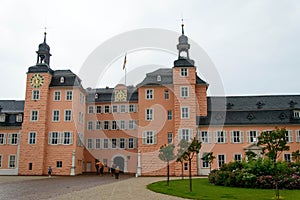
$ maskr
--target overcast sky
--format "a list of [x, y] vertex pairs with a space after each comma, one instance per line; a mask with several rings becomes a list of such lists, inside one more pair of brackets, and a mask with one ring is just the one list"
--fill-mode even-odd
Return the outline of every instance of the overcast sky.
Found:
[[[43, 38], [44, 27], [47, 27], [47, 42], [50, 46], [52, 55], [51, 60], [51, 68], [55, 70], [60, 69], [71, 69], [74, 73], [78, 73], [88, 56], [102, 43], [119, 34], [136, 29], [147, 28], [160, 28], [180, 32], [181, 15], [185, 20], [185, 34], [204, 49], [216, 67], [223, 82], [226, 95], [300, 94], [299, 76], [300, 72], [300, 58], [299, 54], [300, 40], [300, 0], [236, 0], [178, 1], [170, 0], [132, 1], [128, 0], [112, 1], [49, 1], [44, 0], [32, 1], [0, 0], [0, 69], [1, 77], [0, 81], [1, 99], [24, 99], [26, 73], [29, 67], [36, 63], [36, 51]], [[140, 59], [139, 65], [146, 65], [150, 63], [172, 67], [175, 56], [144, 51], [145, 63]], [[128, 72], [135, 61], [139, 58], [138, 53], [132, 52], [127, 59]], [[113, 87], [118, 83], [109, 77], [103, 82], [98, 87], [108, 86]], [[111, 66], [122, 73], [122, 58], [113, 61]], [[134, 80], [129, 80], [129, 83], [135, 84]], [[83, 79], [83, 86], [88, 87], [85, 83]], [[177, 46], [174, 42], [174, 52]], [[190, 51], [194, 51], [192, 45]], [[215, 84], [211, 80], [210, 85]]]

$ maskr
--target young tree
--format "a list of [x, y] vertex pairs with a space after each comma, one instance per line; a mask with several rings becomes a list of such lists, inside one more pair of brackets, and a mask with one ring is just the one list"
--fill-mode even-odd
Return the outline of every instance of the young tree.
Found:
[[202, 158], [202, 159], [204, 162], [208, 162], [209, 164], [209, 168], [211, 173], [211, 165], [213, 164], [213, 160], [216, 158], [213, 154], [213, 152], [209, 152], [205, 154], [204, 154]]
[[298, 150], [294, 151], [296, 152], [292, 152], [292, 157], [295, 161], [296, 163], [300, 163], [300, 151]]
[[185, 154], [184, 157], [187, 161], [188, 159], [189, 165], [189, 176], [190, 188], [190, 192], [192, 192], [192, 177], [191, 168], [192, 160], [195, 154], [198, 154], [200, 150], [201, 146], [201, 142], [200, 142], [194, 138], [188, 147], [184, 154]]
[[[272, 161], [273, 159], [275, 173], [274, 174], [275, 182], [276, 198], [279, 199], [278, 179], [277, 174], [277, 161], [278, 153], [283, 151], [287, 151], [290, 149], [287, 145], [286, 136], [288, 132], [287, 132], [285, 128], [280, 129], [276, 127], [275, 130], [262, 132], [260, 136], [258, 137], [258, 141], [257, 145], [263, 145], [262, 150]], [[267, 152], [267, 153], [264, 152], [268, 151]]]
[[176, 158], [177, 156], [176, 162], [180, 162], [181, 164], [181, 176], [183, 180], [184, 178], [184, 161], [187, 160], [186, 154], [185, 153], [189, 145], [189, 144], [186, 140], [182, 139], [179, 143], [179, 145], [178, 143], [179, 149], [178, 148], [177, 153]]
[[171, 161], [175, 159], [174, 150], [174, 144], [171, 144], [167, 145], [163, 145], [160, 149], [159, 157], [162, 161], [167, 162], [167, 185], [169, 185], [170, 170], [169, 163]]

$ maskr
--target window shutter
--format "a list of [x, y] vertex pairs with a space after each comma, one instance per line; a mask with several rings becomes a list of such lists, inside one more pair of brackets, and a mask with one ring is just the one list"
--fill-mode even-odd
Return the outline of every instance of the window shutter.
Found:
[[228, 141], [227, 132], [225, 131], [223, 131], [224, 135], [224, 142], [227, 143], [228, 143]]
[[8, 134], [8, 144], [12, 144], [12, 134]]
[[51, 144], [51, 134], [53, 133], [49, 132], [48, 135], [48, 144]]
[[153, 133], [153, 144], [157, 144], [157, 134], [154, 130]]
[[218, 136], [216, 135], [218, 135], [216, 130], [214, 133], [214, 143], [218, 143]]
[[241, 137], [239, 138], [241, 138], [240, 143], [244, 143], [244, 133], [245, 132], [241, 131], [240, 132]]
[[3, 144], [6, 144], [6, 134], [4, 132], [3, 137], [4, 137], [3, 140]]
[[179, 129], [178, 132], [178, 138], [179, 142], [178, 140], [179, 143], [182, 139], [182, 129]]
[[58, 132], [58, 140], [57, 144], [63, 144], [64, 134], [63, 132]]
[[212, 136], [212, 135], [210, 131], [208, 131], [207, 134], [208, 139], [208, 143], [211, 143], [211, 139], [213, 138], [211, 138]]
[[247, 143], [250, 143], [250, 131], [249, 130], [245, 133], [247, 134], [246, 138], [247, 136]]
[[[230, 131], [230, 142], [233, 143], [234, 143], [234, 131]], [[225, 133], [224, 134], [225, 136]], [[225, 140], [224, 139], [224, 141], [225, 141]]]
[[189, 138], [191, 142], [194, 138], [193, 131], [193, 129], [188, 129], [189, 131]]
[[70, 132], [70, 144], [73, 144], [73, 134], [74, 133]]
[[138, 148], [138, 138], [134, 138], [134, 148]]

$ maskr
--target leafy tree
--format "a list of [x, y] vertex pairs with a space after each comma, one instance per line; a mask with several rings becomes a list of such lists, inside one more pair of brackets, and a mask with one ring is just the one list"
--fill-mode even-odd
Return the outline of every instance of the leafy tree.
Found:
[[195, 154], [198, 154], [200, 150], [201, 146], [201, 142], [200, 142], [194, 138], [190, 144], [187, 149], [184, 153], [183, 158], [184, 156], [185, 160], [188, 160], [189, 164], [189, 176], [190, 188], [190, 192], [192, 192], [192, 177], [191, 168], [192, 160]]
[[169, 163], [170, 161], [175, 159], [174, 150], [174, 144], [171, 144], [167, 145], [163, 145], [160, 149], [159, 157], [162, 161], [167, 162], [167, 185], [169, 185], [170, 169]]
[[179, 143], [179, 145], [178, 143], [179, 149], [178, 148], [177, 153], [176, 158], [177, 156], [176, 162], [180, 162], [181, 164], [181, 176], [183, 180], [184, 178], [184, 161], [188, 159], [186, 156], [185, 152], [187, 149], [189, 145], [189, 144], [186, 140], [182, 139]]
[[211, 165], [213, 164], [213, 160], [216, 158], [213, 154], [213, 152], [209, 152], [205, 154], [204, 154], [202, 158], [202, 159], [204, 162], [208, 162], [209, 164], [209, 168], [211, 173]]
[[277, 174], [277, 159], [279, 152], [286, 151], [290, 149], [287, 145], [286, 136], [288, 132], [287, 132], [285, 128], [280, 129], [276, 127], [275, 130], [262, 132], [260, 136], [258, 138], [258, 145], [263, 145], [262, 150], [264, 154], [265, 154], [273, 161], [274, 167], [275, 182], [276, 198], [279, 199], [278, 179]]
[[295, 162], [299, 164], [300, 162], [300, 151], [298, 150], [294, 151], [296, 152], [292, 152], [292, 157], [295, 161]]
[[248, 151], [246, 151], [245, 154], [248, 160], [249, 161], [255, 160], [253, 159], [258, 155], [256, 153], [250, 150]]

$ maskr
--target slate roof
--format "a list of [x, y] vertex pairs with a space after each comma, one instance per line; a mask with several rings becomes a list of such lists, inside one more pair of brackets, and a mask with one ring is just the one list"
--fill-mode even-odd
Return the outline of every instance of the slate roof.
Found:
[[40, 63], [34, 66], [29, 67], [28, 72], [29, 73], [44, 73], [42, 72], [51, 73], [52, 75], [53, 71], [52, 69], [51, 69], [47, 63]]
[[[57, 70], [53, 72], [53, 76], [50, 85], [50, 87], [54, 87], [61, 86], [59, 87], [68, 86], [73, 86], [82, 87], [81, 83], [81, 79], [75, 74], [70, 70]], [[62, 84], [60, 81], [61, 77], [64, 77], [64, 81]]]
[[221, 97], [207, 97], [208, 105], [208, 116], [197, 116], [197, 124], [201, 126], [202, 125], [222, 125], [224, 122], [224, 125], [238, 125], [271, 124], [300, 124], [300, 119], [295, 119], [293, 116], [293, 110], [300, 110], [300, 95], [273, 95], [269, 96], [243, 96]]
[[[91, 88], [86, 89], [87, 95], [86, 100], [88, 103], [97, 102], [114, 102], [114, 88], [109, 88], [108, 87], [104, 88], [90, 89]], [[138, 101], [138, 94], [137, 89], [136, 87], [128, 86], [127, 89], [127, 101]], [[95, 98], [95, 97], [97, 93], [97, 98]]]
[[24, 101], [8, 100], [0, 100], [0, 104], [1, 110], [0, 108], [0, 113], [23, 113], [24, 109]]
[[[170, 68], [162, 68], [160, 69], [159, 69], [150, 73], [147, 73], [145, 79], [140, 83], [136, 86], [139, 87], [149, 85], [166, 85], [173, 84], [173, 70]], [[204, 84], [209, 85], [204, 81], [200, 78], [200, 77], [196, 76], [196, 84]], [[161, 80], [159, 82], [157, 78], [159, 75], [161, 78]]]
[[184, 59], [180, 58], [180, 59], [174, 61], [174, 67], [192, 67], [196, 66], [194, 64], [194, 60], [190, 59]]

